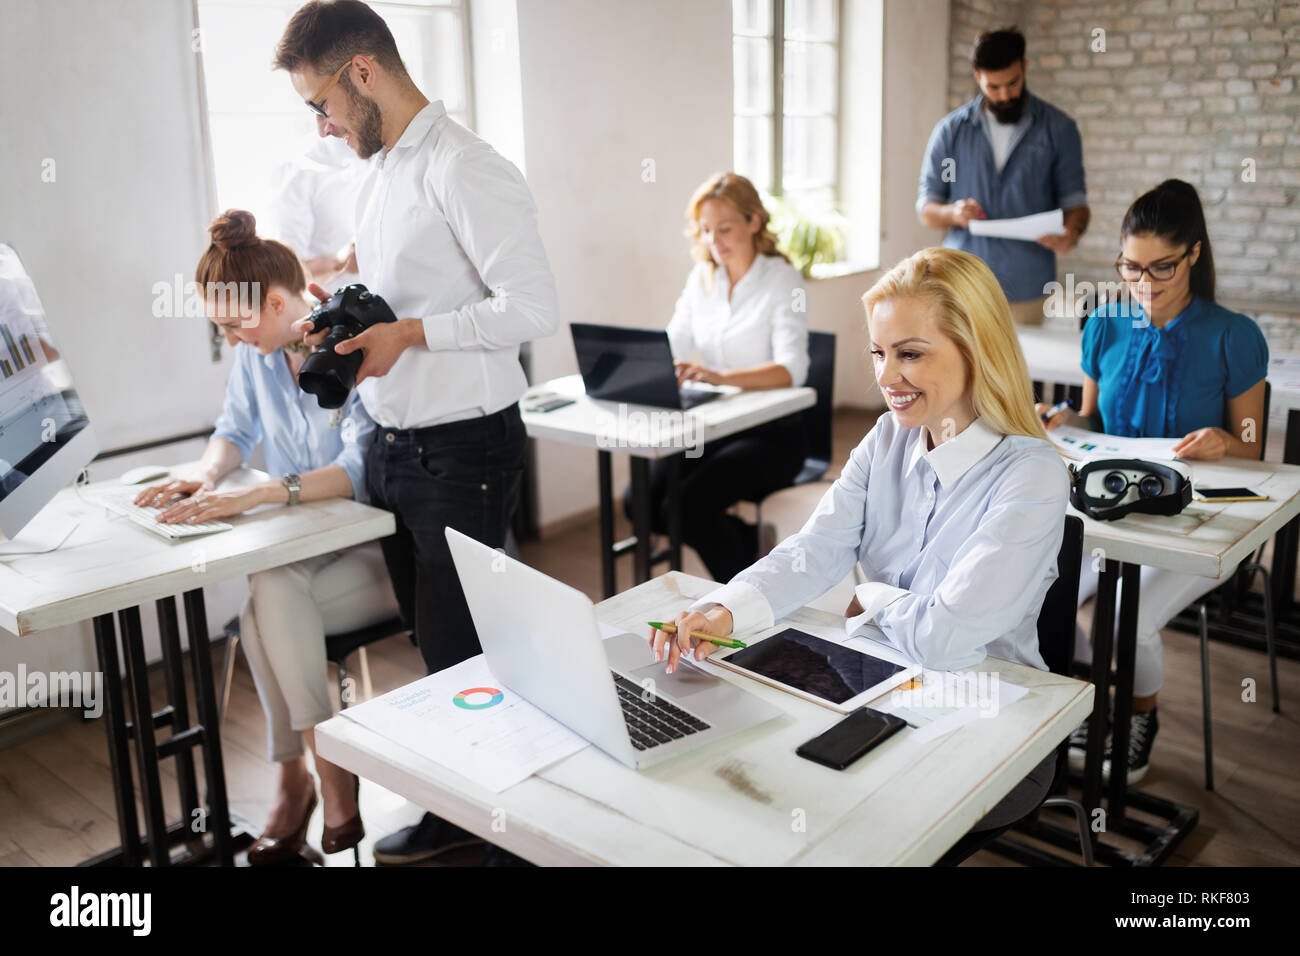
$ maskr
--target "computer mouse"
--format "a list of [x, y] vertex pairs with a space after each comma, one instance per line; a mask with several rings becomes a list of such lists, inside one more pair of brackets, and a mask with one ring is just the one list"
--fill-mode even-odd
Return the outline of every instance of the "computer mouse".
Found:
[[139, 484], [168, 476], [170, 472], [169, 467], [159, 466], [140, 466], [127, 470], [120, 478], [121, 483], [125, 485]]

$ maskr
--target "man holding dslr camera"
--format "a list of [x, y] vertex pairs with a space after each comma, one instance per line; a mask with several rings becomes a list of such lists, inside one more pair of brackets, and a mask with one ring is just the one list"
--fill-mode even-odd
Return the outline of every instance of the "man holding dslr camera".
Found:
[[[363, 351], [356, 387], [378, 429], [366, 460], [370, 500], [395, 513], [397, 532], [381, 544], [404, 619], [412, 628], [430, 674], [480, 653], [480, 647], [443, 531], [448, 525], [493, 547], [503, 547], [520, 490], [526, 440], [517, 402], [527, 385], [518, 356], [520, 343], [551, 334], [558, 325], [555, 286], [539, 234], [537, 210], [519, 170], [421, 94], [402, 64], [391, 33], [381, 17], [359, 0], [312, 1], [294, 12], [277, 46], [274, 67], [288, 72], [294, 88], [323, 122], [325, 132], [343, 139], [370, 167], [357, 199], [356, 262], [363, 284], [387, 301], [399, 321], [376, 324], [335, 347], [338, 354]], [[376, 843], [375, 859], [385, 863], [415, 863], [476, 838], [428, 813], [420, 822]]]

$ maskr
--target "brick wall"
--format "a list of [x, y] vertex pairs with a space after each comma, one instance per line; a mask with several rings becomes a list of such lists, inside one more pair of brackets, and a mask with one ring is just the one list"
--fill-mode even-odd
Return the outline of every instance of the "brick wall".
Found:
[[[1220, 299], [1248, 311], [1300, 311], [1300, 51], [1300, 0], [1139, 0], [1135, 2], [1040, 0], [1002, 3], [989, 0], [951, 0], [949, 109], [969, 100], [977, 90], [969, 66], [970, 44], [981, 30], [1015, 24], [1027, 35], [1028, 89], [1076, 119], [1082, 135], [1092, 225], [1072, 255], [1058, 259], [1058, 269], [1080, 280], [1113, 279], [1119, 227], [1125, 209], [1140, 193], [1173, 175], [1193, 183], [1202, 195], [1214, 250]], [[1094, 30], [1104, 30], [1105, 52], [1093, 52]], [[1244, 160], [1253, 160], [1254, 182], [1243, 181]]]

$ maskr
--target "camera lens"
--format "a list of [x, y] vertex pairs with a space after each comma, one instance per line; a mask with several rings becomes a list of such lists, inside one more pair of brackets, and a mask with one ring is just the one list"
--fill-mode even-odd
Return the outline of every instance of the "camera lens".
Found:
[[1139, 492], [1142, 497], [1148, 498], [1160, 496], [1162, 494], [1164, 486], [1162, 480], [1158, 477], [1154, 475], [1146, 475], [1139, 481]]
[[1123, 493], [1126, 489], [1128, 485], [1127, 479], [1122, 473], [1116, 472], [1109, 472], [1103, 480], [1103, 486], [1107, 492], [1116, 495]]

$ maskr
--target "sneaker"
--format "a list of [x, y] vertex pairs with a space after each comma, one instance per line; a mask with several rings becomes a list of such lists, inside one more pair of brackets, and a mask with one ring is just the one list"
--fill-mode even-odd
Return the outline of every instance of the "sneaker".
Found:
[[1068, 766], [1073, 771], [1080, 772], [1084, 770], [1086, 762], [1086, 749], [1091, 717], [1089, 717], [1077, 728], [1070, 734], [1068, 748]]
[[[1070, 734], [1067, 757], [1069, 770], [1081, 773], [1085, 770], [1087, 741], [1091, 720], [1090, 714], [1077, 729]], [[1108, 758], [1110, 735], [1108, 731], [1104, 740], [1104, 754]], [[1113, 702], [1109, 710], [1110, 719], [1107, 723], [1113, 723]]]
[[[1132, 714], [1127, 759], [1127, 782], [1131, 784], [1139, 782], [1146, 774], [1149, 768], [1151, 751], [1158, 728], [1157, 708], [1153, 708], [1149, 711]], [[1103, 778], [1109, 782], [1112, 759], [1111, 748], [1108, 748], [1107, 756], [1103, 764]]]
[[402, 829], [376, 842], [373, 851], [375, 862], [386, 865], [408, 865], [430, 859], [450, 850], [485, 842], [478, 837], [430, 813], [426, 813], [417, 824]]

